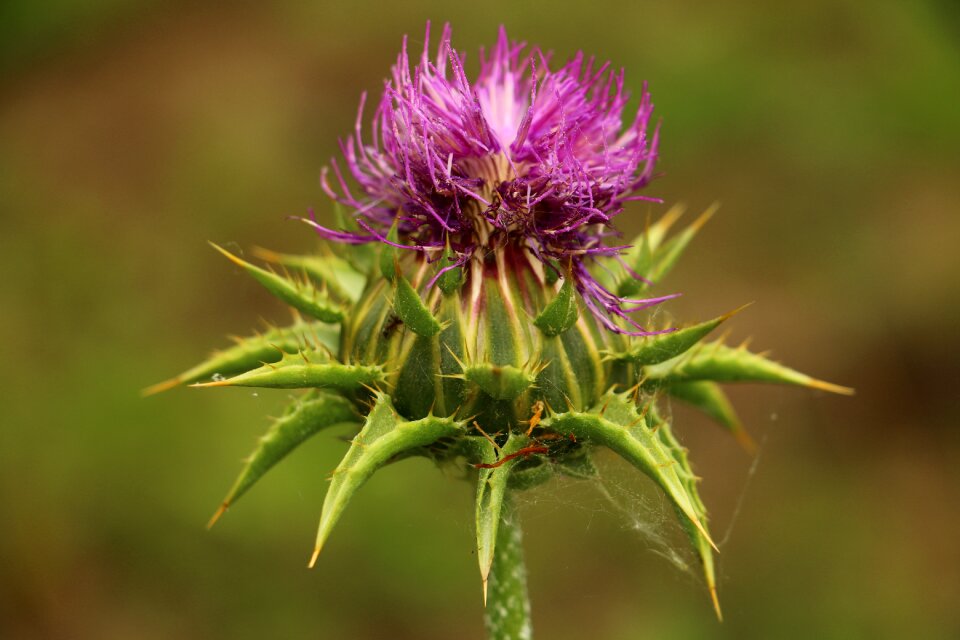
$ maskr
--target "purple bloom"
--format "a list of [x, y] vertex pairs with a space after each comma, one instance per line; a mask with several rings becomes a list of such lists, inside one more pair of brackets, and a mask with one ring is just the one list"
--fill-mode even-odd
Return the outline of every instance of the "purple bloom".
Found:
[[[524, 247], [550, 268], [568, 268], [587, 306], [610, 330], [637, 335], [648, 334], [627, 314], [655, 304], [663, 299], [625, 300], [602, 287], [586, 268], [598, 256], [617, 256], [625, 247], [604, 244], [610, 236], [619, 236], [610, 223], [628, 200], [658, 200], [634, 194], [652, 180], [657, 151], [658, 127], [647, 133], [653, 107], [645, 86], [633, 122], [625, 127], [622, 119], [628, 96], [623, 89], [624, 74], [579, 53], [559, 69], [550, 70], [550, 55], [509, 40], [503, 27], [489, 57], [481, 49], [479, 77], [472, 84], [465, 75], [462, 56], [450, 46], [450, 25], [445, 25], [435, 60], [429, 57], [429, 23], [420, 60], [411, 70], [406, 39], [372, 120], [369, 142], [362, 138], [363, 96], [352, 137], [340, 143], [345, 165], [357, 186], [351, 189], [336, 159], [320, 178], [327, 195], [352, 209], [359, 231], [335, 231], [312, 223], [322, 235], [341, 242], [385, 241], [390, 228], [397, 223], [400, 247], [425, 252], [434, 259], [448, 242], [463, 263], [489, 249], [509, 245]], [[637, 330], [625, 330], [613, 320], [622, 318]]]

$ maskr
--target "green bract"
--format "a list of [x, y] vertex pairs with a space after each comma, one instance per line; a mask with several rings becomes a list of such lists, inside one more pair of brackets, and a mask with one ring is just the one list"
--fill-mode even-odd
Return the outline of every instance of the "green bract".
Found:
[[[202, 387], [248, 386], [307, 390], [269, 429], [216, 514], [214, 521], [277, 462], [320, 429], [351, 422], [357, 430], [349, 450], [334, 472], [323, 508], [312, 564], [352, 496], [371, 475], [402, 457], [421, 456], [462, 468], [476, 485], [477, 555], [486, 599], [519, 595], [517, 608], [496, 608], [487, 617], [495, 638], [529, 633], [519, 533], [510, 495], [542, 484], [558, 473], [577, 478], [596, 477], [592, 453], [607, 447], [652, 480], [667, 498], [699, 559], [706, 585], [719, 614], [714, 567], [715, 546], [690, 462], [657, 402], [665, 394], [693, 405], [727, 429], [749, 448], [752, 444], [718, 383], [746, 381], [784, 383], [848, 394], [851, 390], [821, 382], [749, 351], [703, 340], [733, 313], [666, 333], [634, 338], [603, 329], [561, 268], [557, 277], [521, 245], [507, 244], [439, 274], [452, 263], [449, 255], [431, 263], [420, 254], [384, 245], [378, 256], [362, 245], [331, 245], [320, 255], [292, 256], [258, 250], [258, 256], [282, 267], [282, 273], [257, 267], [217, 248], [295, 311], [295, 323], [245, 339], [149, 392], [186, 382]], [[675, 208], [637, 237], [624, 261], [631, 271], [655, 282], [672, 267], [712, 209], [679, 234], [667, 236], [679, 213]], [[624, 296], [650, 287], [631, 276], [622, 263], [610, 258], [595, 276]]]

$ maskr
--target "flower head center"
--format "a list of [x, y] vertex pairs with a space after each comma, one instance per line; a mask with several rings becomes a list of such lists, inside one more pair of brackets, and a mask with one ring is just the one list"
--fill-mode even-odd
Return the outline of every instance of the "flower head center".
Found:
[[645, 198], [632, 195], [651, 180], [657, 155], [658, 132], [647, 133], [653, 107], [645, 87], [632, 123], [624, 120], [628, 96], [623, 88], [624, 74], [579, 53], [560, 68], [550, 69], [550, 55], [509, 40], [503, 28], [492, 51], [480, 57], [480, 71], [475, 81], [468, 81], [460, 55], [451, 46], [449, 25], [444, 28], [436, 58], [429, 56], [429, 26], [424, 50], [412, 69], [405, 43], [373, 118], [370, 141], [362, 138], [363, 102], [353, 136], [341, 143], [346, 165], [357, 186], [350, 188], [336, 160], [321, 181], [328, 195], [354, 210], [357, 232], [317, 228], [329, 237], [348, 242], [387, 241], [387, 233], [396, 226], [399, 246], [432, 255], [450, 246], [463, 260], [507, 243], [524, 247], [545, 265], [567, 264], [588, 307], [598, 313], [625, 317], [620, 300], [594, 280], [585, 265], [597, 257], [615, 255], [623, 248], [604, 244], [615, 232], [611, 222], [628, 200]]

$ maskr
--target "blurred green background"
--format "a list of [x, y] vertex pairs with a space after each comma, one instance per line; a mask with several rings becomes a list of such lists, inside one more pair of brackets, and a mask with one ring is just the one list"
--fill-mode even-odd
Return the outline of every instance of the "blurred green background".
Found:
[[[420, 460], [402, 463], [374, 478], [351, 506], [315, 571], [305, 570], [328, 474], [347, 445], [328, 435], [310, 442], [272, 473], [209, 534], [203, 526], [285, 393], [181, 390], [142, 400], [138, 390], [193, 363], [228, 333], [246, 333], [260, 316], [282, 320], [286, 313], [204, 243], [309, 251], [316, 239], [284, 216], [328, 208], [317, 175], [353, 122], [359, 93], [378, 90], [406, 32], [419, 44], [425, 19], [453, 21], [455, 45], [471, 53], [493, 41], [498, 25], [565, 58], [580, 48], [627, 68], [630, 87], [648, 79], [663, 126], [661, 177], [648, 192], [699, 210], [717, 199], [724, 204], [668, 284], [686, 294], [670, 308], [682, 320], [710, 317], [753, 299], [757, 303], [733, 322], [733, 334], [805, 371], [859, 389], [851, 400], [798, 389], [736, 388], [741, 415], [763, 446], [757, 467], [721, 430], [677, 408], [680, 435], [691, 451], [718, 537], [734, 525], [719, 560], [726, 622], [717, 624], [700, 582], [671, 566], [595, 491], [568, 481], [533, 492], [523, 502], [535, 624], [539, 638], [960, 638], [960, 373], [960, 115], [960, 13], [956, 2], [826, 1], [791, 3], [494, 2], [255, 3], [8, 0], [0, 5], [0, 280], [4, 415], [0, 439], [0, 638], [299, 638], [480, 639], [482, 607], [473, 546], [471, 489]], [[604, 473], [633, 503], [662, 507], [629, 471], [607, 458]], [[639, 206], [619, 218], [627, 233], [664, 208]]]

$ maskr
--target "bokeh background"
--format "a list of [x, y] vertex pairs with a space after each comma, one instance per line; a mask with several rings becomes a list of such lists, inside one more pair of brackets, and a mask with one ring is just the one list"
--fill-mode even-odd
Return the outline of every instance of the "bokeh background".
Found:
[[[564, 482], [531, 493], [523, 503], [536, 629], [540, 638], [960, 638], [960, 373], [960, 92], [960, 13], [954, 1], [837, 0], [796, 3], [558, 2], [248, 3], [128, 1], [7, 0], [0, 5], [0, 319], [3, 416], [0, 428], [0, 636], [7, 638], [219, 638], [480, 639], [482, 608], [473, 548], [471, 488], [420, 460], [401, 463], [371, 481], [348, 511], [315, 571], [305, 570], [328, 474], [347, 445], [329, 434], [310, 442], [269, 475], [210, 533], [203, 526], [285, 393], [181, 390], [141, 400], [139, 389], [182, 369], [232, 333], [246, 333], [260, 316], [282, 320], [286, 313], [204, 243], [309, 251], [316, 239], [285, 216], [328, 207], [316, 177], [353, 121], [360, 91], [377, 91], [406, 32], [418, 46], [425, 20], [452, 21], [457, 48], [471, 52], [493, 41], [498, 25], [565, 58], [580, 48], [626, 67], [630, 87], [648, 79], [663, 126], [661, 177], [648, 192], [701, 210], [717, 199], [724, 205], [669, 282], [686, 295], [670, 307], [678, 319], [707, 318], [751, 300], [757, 303], [733, 321], [733, 338], [745, 338], [803, 370], [859, 390], [852, 400], [804, 390], [745, 387], [734, 390], [743, 418], [763, 446], [757, 464], [713, 424], [677, 409], [681, 437], [692, 453], [718, 537], [730, 530], [719, 561], [726, 622], [716, 623], [701, 583], [650, 550], [650, 542], [591, 488]], [[663, 507], [629, 471], [606, 458], [603, 471], [629, 507], [655, 520]], [[619, 219], [628, 233], [664, 208], [638, 206]], [[666, 520], [666, 539], [683, 543]]]

